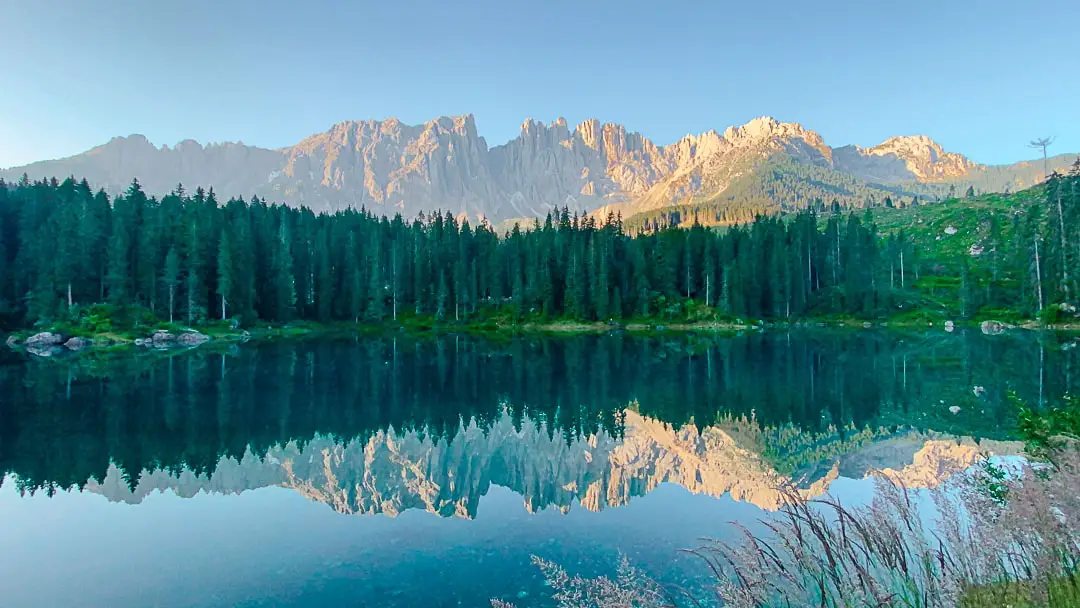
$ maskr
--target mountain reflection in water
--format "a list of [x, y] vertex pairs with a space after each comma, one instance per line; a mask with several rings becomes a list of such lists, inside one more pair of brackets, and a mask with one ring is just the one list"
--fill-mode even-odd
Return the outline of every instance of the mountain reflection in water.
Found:
[[249, 450], [239, 459], [224, 455], [211, 474], [143, 470], [132, 486], [117, 465], [111, 465], [102, 481], [90, 480], [84, 490], [106, 496], [109, 500], [137, 504], [154, 491], [172, 490], [178, 496], [190, 497], [200, 492], [232, 494], [268, 486], [283, 486], [345, 514], [398, 514], [407, 509], [418, 509], [444, 516], [475, 518], [479, 499], [494, 485], [508, 488], [524, 498], [524, 508], [530, 512], [551, 508], [566, 512], [575, 504], [592, 511], [621, 506], [667, 482], [680, 485], [691, 493], [730, 497], [770, 511], [781, 506], [781, 488], [789, 482], [799, 482], [806, 497], [819, 497], [838, 476], [859, 478], [880, 470], [902, 480], [910, 487], [931, 487], [952, 472], [972, 465], [982, 451], [1010, 455], [1020, 446], [1014, 442], [935, 438], [913, 431], [851, 433], [845, 441], [837, 430], [820, 440], [840, 452], [833, 466], [818, 477], [784, 475], [762, 455], [777, 432], [763, 431], [747, 420], [730, 420], [700, 430], [689, 424], [679, 429], [627, 409], [621, 438], [603, 432], [567, 441], [527, 418], [517, 429], [507, 413], [483, 429], [473, 419], [449, 439], [415, 431], [397, 432], [390, 428], [363, 441], [340, 442], [323, 435], [301, 445], [294, 441], [257, 456]]

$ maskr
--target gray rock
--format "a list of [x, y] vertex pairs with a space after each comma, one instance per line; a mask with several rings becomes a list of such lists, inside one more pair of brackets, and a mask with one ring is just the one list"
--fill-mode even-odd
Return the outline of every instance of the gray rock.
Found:
[[986, 335], [998, 335], [1002, 333], [1006, 330], [1014, 327], [1015, 326], [998, 321], [989, 321], [983, 321], [980, 325], [981, 332]]
[[946, 321], [945, 324], [944, 328], [946, 332], [952, 332], [955, 330], [955, 326], [954, 322], [950, 320], [951, 321]]
[[14, 347], [18, 345], [19, 341], [17, 337], [11, 334], [6, 340], [6, 345], [9, 347]]
[[80, 337], [73, 337], [63, 344], [64, 346], [70, 350], [75, 351], [79, 351], [92, 345], [92, 340], [87, 339]]
[[210, 338], [204, 334], [196, 331], [189, 331], [180, 335], [177, 340], [180, 344], [189, 346], [198, 345], [210, 341]]
[[177, 337], [167, 331], [159, 330], [160, 331], [155, 331], [149, 339], [150, 343], [155, 347], [159, 348], [163, 348], [171, 346], [176, 343]]
[[40, 347], [56, 345], [63, 343], [63, 338], [58, 334], [50, 332], [42, 332], [29, 337], [26, 341], [27, 347]]
[[133, 343], [137, 346], [147, 346], [151, 344], [152, 342], [148, 339], [141, 338], [137, 338]]

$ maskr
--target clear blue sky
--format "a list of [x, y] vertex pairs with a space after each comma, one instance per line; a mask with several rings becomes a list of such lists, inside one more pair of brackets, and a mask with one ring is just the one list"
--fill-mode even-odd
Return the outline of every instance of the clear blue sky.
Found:
[[722, 128], [765, 114], [814, 128], [832, 145], [873, 145], [891, 135], [924, 134], [983, 163], [1006, 163], [1037, 155], [1024, 144], [1035, 136], [1057, 135], [1051, 153], [1080, 152], [1080, 53], [1077, 49], [1080, 3], [1069, 0], [742, 1], [561, 1], [396, 0], [380, 2], [333, 2], [321, 0], [0, 0], [0, 167], [77, 153], [120, 134], [143, 133], [160, 146], [191, 138], [201, 141], [237, 141], [268, 147], [286, 146], [342, 120], [394, 117], [416, 124], [438, 115], [475, 113], [480, 133], [494, 146], [516, 135], [525, 117], [549, 121], [563, 115], [573, 124], [589, 116], [622, 123], [664, 145], [688, 133]]

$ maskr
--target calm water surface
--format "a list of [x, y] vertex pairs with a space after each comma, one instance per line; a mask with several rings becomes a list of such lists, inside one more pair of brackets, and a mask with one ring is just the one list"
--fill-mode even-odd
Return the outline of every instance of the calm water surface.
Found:
[[1013, 392], [1035, 404], [1077, 389], [1077, 357], [1072, 338], [1028, 333], [991, 337], [972, 332], [922, 334], [805, 332], [658, 339], [623, 336], [515, 339], [495, 344], [462, 337], [310, 340], [154, 353], [33, 358], [11, 350], [0, 353], [0, 568], [4, 606], [484, 606], [492, 596], [515, 600], [519, 606], [547, 606], [542, 578], [528, 560], [535, 553], [587, 576], [609, 572], [621, 553], [663, 581], [692, 585], [700, 564], [678, 552], [704, 537], [733, 538], [732, 520], [751, 526], [777, 506], [777, 486], [793, 478], [811, 496], [828, 490], [848, 501], [865, 500], [873, 486], [867, 471], [889, 467], [925, 486], [927, 445], [955, 446], [953, 455], [1012, 449]]

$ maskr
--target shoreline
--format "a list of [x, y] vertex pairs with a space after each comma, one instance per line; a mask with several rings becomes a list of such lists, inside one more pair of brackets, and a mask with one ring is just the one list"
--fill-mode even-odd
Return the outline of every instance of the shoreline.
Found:
[[679, 321], [641, 320], [622, 322], [591, 322], [569, 321], [467, 324], [442, 324], [421, 322], [411, 319], [404, 322], [323, 324], [307, 322], [239, 328], [216, 325], [190, 327], [164, 324], [143, 330], [130, 330], [122, 332], [71, 332], [55, 326], [47, 329], [17, 330], [2, 336], [10, 349], [42, 356], [50, 356], [66, 352], [98, 351], [136, 348], [155, 351], [197, 347], [204, 344], [235, 344], [251, 342], [318, 337], [379, 336], [397, 333], [410, 336], [463, 335], [494, 339], [526, 335], [572, 336], [617, 333], [652, 336], [667, 334], [736, 334], [748, 331], [803, 330], [849, 330], [938, 331], [948, 333], [961, 329], [975, 329], [988, 336], [1020, 330], [1070, 333], [1080, 331], [1080, 324], [1044, 324], [1031, 320], [1011, 324], [994, 320], [942, 322], [821, 318], [790, 321]]

